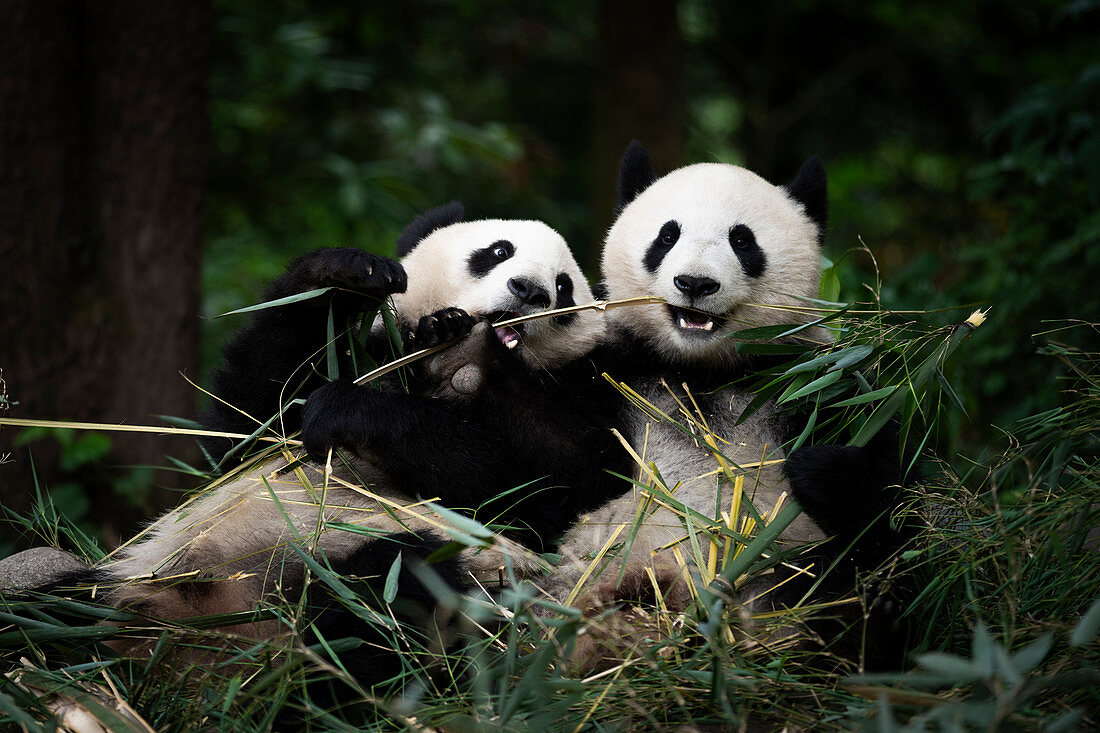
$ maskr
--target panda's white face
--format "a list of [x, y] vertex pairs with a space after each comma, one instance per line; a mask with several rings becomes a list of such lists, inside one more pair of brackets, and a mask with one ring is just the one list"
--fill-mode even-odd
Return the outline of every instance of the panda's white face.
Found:
[[[407, 292], [394, 296], [395, 308], [412, 325], [421, 317], [447, 307], [457, 307], [495, 322], [522, 315], [593, 301], [591, 290], [562, 236], [540, 221], [483, 220], [457, 223], [434, 230], [401, 260], [409, 278]], [[533, 320], [513, 327], [497, 329], [497, 335], [507, 347], [517, 349], [527, 362], [538, 367], [554, 367], [590, 351], [605, 334], [604, 314], [588, 310], [580, 313]]]
[[767, 306], [803, 306], [796, 296], [816, 297], [820, 278], [819, 227], [785, 188], [771, 184], [747, 169], [725, 164], [695, 164], [674, 171], [650, 184], [624, 208], [607, 235], [602, 264], [610, 299], [657, 295], [667, 301], [667, 305], [616, 309], [607, 315], [613, 324], [628, 329], [654, 346], [666, 359], [720, 364], [736, 359], [735, 342], [728, 334], [742, 329], [801, 320], [793, 313]]

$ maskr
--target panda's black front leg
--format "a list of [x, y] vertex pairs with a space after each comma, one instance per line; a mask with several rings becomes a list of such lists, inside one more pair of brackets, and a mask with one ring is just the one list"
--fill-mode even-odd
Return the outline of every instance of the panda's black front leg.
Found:
[[[892, 516], [902, 501], [904, 478], [896, 424], [884, 427], [866, 447], [828, 445], [803, 447], [790, 455], [784, 465], [795, 499], [824, 532], [833, 536], [831, 541], [813, 551], [822, 568], [833, 568], [818, 588], [817, 595], [827, 597], [851, 594], [858, 572], [877, 571], [898, 555], [914, 528], [902, 518]], [[856, 606], [841, 606], [811, 625], [841, 658], [860, 659], [869, 670], [895, 669], [904, 659], [907, 618], [901, 611], [917, 591], [912, 575], [887, 572], [869, 576], [870, 584], [862, 589], [863, 604]], [[807, 585], [796, 581], [785, 586], [772, 601], [780, 604], [796, 602]]]
[[411, 497], [436, 497], [451, 510], [474, 512], [480, 520], [506, 527], [511, 537], [538, 551], [549, 549], [578, 516], [622, 492], [629, 485], [603, 469], [612, 467], [620, 474], [629, 470], [614, 459], [621, 451], [611, 431], [596, 418], [584, 418], [585, 401], [553, 392], [544, 395], [522, 383], [516, 389], [535, 404], [519, 404], [519, 394], [495, 394], [499, 386], [494, 382], [491, 392], [467, 403], [365, 389], [346, 382], [333, 382], [313, 392], [304, 410], [302, 438], [312, 459], [324, 461], [330, 447], [347, 448], [376, 462], [397, 489]]
[[[353, 248], [328, 248], [315, 250], [292, 261], [284, 274], [272, 282], [264, 292], [263, 300], [270, 301], [322, 288], [335, 288], [319, 297], [254, 312], [249, 324], [235, 335], [224, 351], [224, 366], [213, 375], [212, 390], [217, 399], [200, 421], [211, 429], [249, 434], [255, 430], [257, 423], [270, 417], [295, 394], [306, 395], [322, 382], [310, 363], [323, 357], [327, 341], [327, 322], [331, 308], [337, 332], [344, 330], [352, 319], [366, 310], [377, 306], [391, 294], [404, 292], [407, 284], [403, 266], [392, 259]], [[208, 439], [203, 442], [216, 460], [234, 444], [228, 439]], [[295, 409], [284, 413], [282, 424], [289, 433], [298, 428], [299, 416]], [[342, 374], [351, 364], [345, 349], [337, 349]]]

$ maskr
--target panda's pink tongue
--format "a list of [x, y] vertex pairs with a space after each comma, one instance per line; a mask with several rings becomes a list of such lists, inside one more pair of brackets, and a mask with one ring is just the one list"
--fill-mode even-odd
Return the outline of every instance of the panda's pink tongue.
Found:
[[509, 349], [513, 349], [518, 346], [520, 339], [519, 333], [514, 328], [507, 326], [495, 328], [495, 332], [499, 340]]

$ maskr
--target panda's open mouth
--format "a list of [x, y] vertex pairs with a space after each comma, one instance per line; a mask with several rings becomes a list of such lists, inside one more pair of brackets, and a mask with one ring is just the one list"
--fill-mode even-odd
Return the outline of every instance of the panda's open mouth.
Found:
[[669, 304], [668, 309], [671, 315], [673, 322], [678, 329], [683, 332], [702, 335], [714, 333], [724, 325], [726, 320], [724, 317], [693, 309], [677, 307]]
[[[510, 326], [495, 327], [494, 331], [497, 337], [506, 348], [511, 349], [515, 349], [520, 343], [525, 333], [525, 328], [526, 324], [522, 323]], [[499, 311], [489, 315], [488, 320], [493, 324], [519, 317], [520, 313], [512, 311]]]

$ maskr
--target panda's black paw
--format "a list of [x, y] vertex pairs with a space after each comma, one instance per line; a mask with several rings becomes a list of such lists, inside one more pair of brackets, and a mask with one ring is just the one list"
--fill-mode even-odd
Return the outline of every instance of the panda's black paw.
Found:
[[802, 446], [785, 460], [784, 471], [789, 481], [792, 494], [809, 516], [828, 534], [847, 536], [857, 534], [874, 521], [888, 521], [890, 512], [897, 506], [901, 479], [896, 450], [881, 451], [871, 446], [826, 445]]
[[373, 413], [370, 403], [376, 393], [372, 390], [358, 386], [347, 380], [338, 380], [326, 384], [313, 391], [308, 398], [303, 410], [301, 436], [305, 450], [312, 460], [323, 463], [327, 458], [330, 449], [343, 448], [357, 449], [361, 447], [370, 431], [369, 416]]
[[293, 290], [300, 292], [329, 287], [352, 291], [355, 295], [377, 301], [385, 299], [388, 295], [404, 292], [407, 286], [407, 278], [404, 268], [399, 262], [376, 254], [353, 248], [321, 248], [299, 257], [288, 267], [287, 276]]
[[453, 341], [469, 333], [478, 319], [458, 308], [445, 308], [420, 319], [408, 345], [416, 349], [422, 349]]

